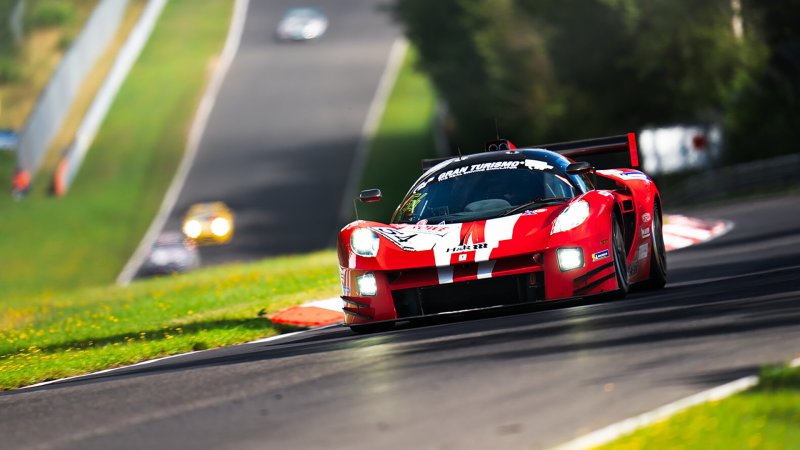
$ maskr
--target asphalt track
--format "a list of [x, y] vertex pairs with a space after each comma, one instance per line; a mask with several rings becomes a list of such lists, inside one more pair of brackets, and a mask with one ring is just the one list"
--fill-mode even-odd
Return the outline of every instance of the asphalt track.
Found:
[[686, 396], [755, 372], [764, 364], [788, 361], [800, 355], [800, 211], [797, 196], [687, 211], [695, 217], [734, 220], [736, 228], [719, 239], [668, 254], [670, 283], [664, 291], [632, 293], [626, 300], [586, 305], [535, 307], [490, 316], [472, 315], [405, 327], [386, 333], [358, 337], [343, 327], [316, 330], [273, 341], [196, 353], [103, 374], [0, 395], [0, 448], [138, 448], [348, 448], [544, 448]]
[[273, 32], [287, 7], [299, 5], [296, 0], [251, 0], [249, 5], [240, 46], [221, 88], [185, 184], [164, 229], [180, 230], [183, 215], [192, 203], [222, 200], [236, 213], [236, 233], [229, 245], [201, 248], [203, 264], [252, 260], [278, 254], [301, 253], [331, 246], [339, 225], [339, 215], [348, 175], [370, 105], [389, 57], [393, 42], [401, 34], [383, 0], [326, 0], [313, 2], [323, 8], [330, 21], [328, 32], [316, 42], [276, 42]]

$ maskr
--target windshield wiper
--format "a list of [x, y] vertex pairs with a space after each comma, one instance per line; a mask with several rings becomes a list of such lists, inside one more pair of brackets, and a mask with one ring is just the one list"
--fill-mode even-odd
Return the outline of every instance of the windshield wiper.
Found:
[[534, 200], [521, 205], [514, 207], [506, 212], [501, 216], [506, 216], [510, 215], [526, 210], [530, 209], [535, 206], [539, 205], [544, 206], [549, 204], [558, 203], [562, 203], [571, 200], [571, 198], [563, 197], [552, 197], [548, 198], [538, 198]]

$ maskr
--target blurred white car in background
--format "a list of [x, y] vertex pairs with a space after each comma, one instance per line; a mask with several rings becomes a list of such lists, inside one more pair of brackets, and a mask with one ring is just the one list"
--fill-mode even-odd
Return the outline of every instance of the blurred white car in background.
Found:
[[200, 256], [195, 244], [185, 238], [181, 232], [165, 232], [159, 236], [157, 240], [153, 245], [149, 254], [141, 270], [143, 276], [164, 275], [166, 274], [187, 272], [200, 266]]
[[315, 39], [323, 35], [327, 29], [328, 25], [328, 20], [320, 8], [314, 7], [298, 7], [289, 9], [282, 18], [276, 30], [276, 37], [280, 40], [302, 41]]
[[675, 173], [681, 171], [712, 168], [721, 158], [723, 145], [721, 128], [717, 125], [679, 125], [645, 128], [639, 133], [639, 149], [645, 171], [652, 175]]

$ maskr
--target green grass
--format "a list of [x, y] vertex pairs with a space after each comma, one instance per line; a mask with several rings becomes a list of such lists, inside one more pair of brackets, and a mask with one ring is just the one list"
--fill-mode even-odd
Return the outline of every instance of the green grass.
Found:
[[0, 210], [4, 210], [4, 220], [0, 222], [0, 286], [5, 299], [32, 294], [45, 294], [78, 287], [102, 285], [113, 281], [141, 238], [157, 209], [183, 153], [188, 128], [208, 75], [212, 59], [221, 51], [232, 10], [232, 2], [213, 0], [175, 0], [168, 3], [146, 47], [120, 91], [70, 192], [65, 198], [58, 199], [47, 196], [42, 179], [36, 183], [33, 195], [17, 204], [6, 195], [0, 195]]
[[265, 315], [306, 301], [337, 296], [340, 290], [335, 251], [325, 251], [304, 256], [284, 257], [251, 264], [203, 269], [194, 273], [135, 282], [129, 287], [88, 288], [62, 294], [31, 297], [0, 305], [0, 390], [132, 363], [160, 356], [235, 344], [279, 333], [288, 329], [269, 322]]
[[361, 183], [361, 189], [380, 188], [383, 193], [383, 199], [380, 203], [366, 204], [359, 204], [359, 218], [387, 222], [396, 207], [412, 184], [422, 173], [420, 167], [421, 158], [435, 158], [435, 147], [433, 137], [433, 132], [436, 97], [434, 89], [429, 80], [416, 68], [417, 55], [412, 46], [407, 53], [400, 70], [394, 88], [388, 101], [378, 130], [372, 142], [370, 153]]
[[[137, 243], [159, 203], [184, 148], [185, 133], [204, 82], [205, 64], [220, 49], [231, 5], [209, 0], [194, 2], [182, 1], [169, 3], [149, 45], [129, 77], [87, 159], [80, 175], [67, 198], [54, 199], [39, 193], [19, 203], [0, 199], [12, 211], [10, 220], [0, 225], [0, 253], [15, 255], [14, 261], [0, 260], [0, 289], [13, 294], [0, 301], [0, 389], [8, 389], [41, 381], [80, 374], [172, 354], [239, 343], [285, 331], [264, 316], [304, 301], [338, 295], [338, 276], [334, 251], [264, 261], [259, 263], [206, 269], [191, 274], [137, 282], [129, 287], [79, 288], [111, 282]], [[419, 159], [434, 156], [432, 132], [435, 97], [432, 86], [415, 68], [416, 57], [412, 50], [406, 57], [373, 143], [362, 185], [382, 187], [386, 198], [377, 208], [364, 213], [385, 220], [419, 174]]]
[[678, 448], [690, 450], [721, 449], [800, 449], [800, 368], [764, 368], [758, 386], [745, 392], [723, 400], [694, 407], [667, 420], [633, 433], [601, 448], [605, 450], [630, 449], [661, 449]]

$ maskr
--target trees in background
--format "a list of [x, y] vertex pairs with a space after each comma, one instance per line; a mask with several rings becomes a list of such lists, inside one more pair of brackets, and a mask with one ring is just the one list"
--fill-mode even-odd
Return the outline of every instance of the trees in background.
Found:
[[[763, 109], [774, 111], [776, 116], [768, 128], [797, 129], [798, 121], [775, 108], [775, 102], [797, 105], [797, 58], [788, 70], [775, 72], [787, 42], [796, 43], [798, 0], [744, 0], [741, 11], [745, 25], [743, 35], [735, 33], [733, 0], [499, 0], [400, 0], [395, 10], [421, 55], [421, 64], [449, 106], [453, 118], [452, 141], [466, 149], [493, 136], [496, 119], [502, 135], [524, 144], [531, 144], [625, 132], [646, 126], [680, 122], [712, 121], [727, 124], [731, 137], [737, 139], [763, 117]], [[784, 94], [790, 91], [796, 96], [793, 101]], [[731, 142], [730, 147], [738, 151], [738, 142]], [[782, 11], [791, 8], [795, 17]]]

